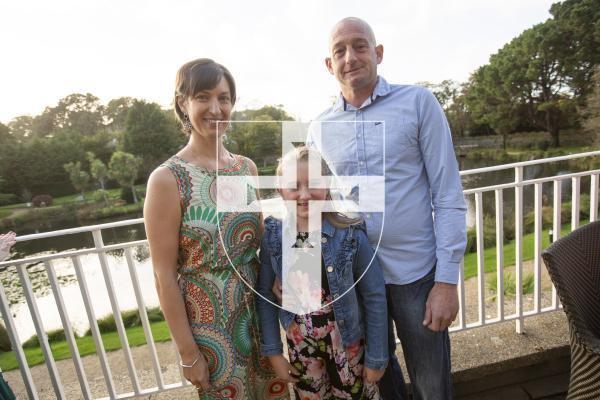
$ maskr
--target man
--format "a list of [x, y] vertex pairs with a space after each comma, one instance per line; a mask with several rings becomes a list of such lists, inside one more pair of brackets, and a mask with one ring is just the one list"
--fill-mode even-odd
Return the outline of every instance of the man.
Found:
[[[330, 55], [325, 60], [326, 68], [338, 81], [341, 93], [333, 107], [319, 116], [321, 134], [319, 139], [312, 129], [306, 141], [319, 149], [338, 175], [385, 175], [385, 213], [364, 213], [370, 241], [375, 246], [382, 237], [377, 250], [378, 259], [384, 271], [389, 312], [402, 345], [415, 399], [452, 399], [449, 327], [458, 312], [457, 282], [460, 262], [466, 245], [465, 204], [449, 127], [439, 103], [428, 90], [415, 86], [388, 84], [376, 71], [383, 58], [383, 45], [377, 45], [371, 26], [357, 18], [344, 18], [333, 27], [329, 44]], [[391, 351], [391, 361], [380, 385], [382, 395], [385, 400], [403, 398], [397, 388], [404, 392], [404, 383], [397, 360]], [[396, 340], [389, 340], [394, 348]]]

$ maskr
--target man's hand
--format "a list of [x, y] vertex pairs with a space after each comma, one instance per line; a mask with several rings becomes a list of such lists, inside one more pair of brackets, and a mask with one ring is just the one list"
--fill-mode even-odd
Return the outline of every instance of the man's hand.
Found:
[[277, 377], [287, 382], [297, 383], [300, 376], [300, 372], [290, 364], [288, 360], [281, 354], [268, 357], [271, 364]]
[[363, 380], [368, 384], [373, 384], [377, 383], [381, 379], [385, 372], [385, 369], [379, 370], [371, 369], [367, 367], [364, 367], [363, 374]]
[[281, 304], [282, 300], [282, 284], [280, 280], [276, 278], [274, 281], [272, 288], [272, 291], [279, 303]]
[[430, 292], [428, 296], [423, 324], [433, 331], [437, 332], [445, 330], [454, 320], [458, 312], [459, 306], [456, 285], [440, 282], [436, 282]]

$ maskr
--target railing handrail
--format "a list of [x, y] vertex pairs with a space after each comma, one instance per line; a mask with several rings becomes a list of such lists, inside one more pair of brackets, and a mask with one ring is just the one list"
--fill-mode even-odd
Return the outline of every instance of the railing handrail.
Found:
[[[95, 230], [101, 230], [143, 223], [143, 218], [130, 219], [100, 224], [58, 230], [27, 235], [17, 236], [15, 241], [20, 242], [66, 235], [91, 232]], [[534, 160], [518, 162], [474, 169], [460, 171], [460, 177], [479, 173], [483, 173], [534, 165], [567, 160], [595, 156], [600, 156], [600, 150], [595, 151], [580, 153]], [[480, 189], [495, 189], [496, 187], [490, 187], [471, 189], [465, 189], [466, 194], [470, 194], [475, 190], [480, 191]], [[508, 183], [496, 186], [500, 187], [511, 187], [512, 183]], [[540, 179], [550, 179], [555, 177], [539, 178]], [[565, 178], [570, 177], [570, 175], [563, 177]]]
[[101, 224], [91, 225], [81, 227], [69, 228], [53, 231], [39, 233], [19, 236], [16, 237], [16, 241], [20, 242], [38, 239], [47, 238], [66, 235], [91, 232], [95, 230], [100, 230], [136, 224], [143, 223], [143, 218], [138, 218], [134, 219], [129, 219]]
[[562, 156], [553, 157], [512, 163], [480, 168], [460, 171], [460, 176], [464, 176], [469, 175], [503, 170], [534, 165], [561, 161], [580, 158], [595, 156], [600, 155], [600, 149], [595, 151], [588, 152], [582, 153], [578, 153]]

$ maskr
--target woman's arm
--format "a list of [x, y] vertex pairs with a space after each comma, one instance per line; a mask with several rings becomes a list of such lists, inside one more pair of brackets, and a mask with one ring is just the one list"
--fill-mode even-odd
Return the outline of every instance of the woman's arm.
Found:
[[179, 243], [179, 234], [181, 219], [181, 208], [176, 180], [170, 171], [165, 167], [159, 167], [150, 176], [147, 187], [147, 192], [144, 207], [144, 218], [146, 233], [148, 239], [157, 292], [162, 310], [174, 341], [180, 354], [183, 364], [195, 366], [184, 368], [184, 375], [193, 385], [202, 386], [205, 390], [210, 387], [208, 369], [206, 361], [201, 354], [193, 337], [186, 312], [184, 300], [178, 284], [177, 262]]

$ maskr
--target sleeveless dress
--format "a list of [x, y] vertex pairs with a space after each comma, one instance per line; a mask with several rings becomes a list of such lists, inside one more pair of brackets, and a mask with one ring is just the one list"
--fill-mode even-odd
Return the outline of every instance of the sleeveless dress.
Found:
[[[177, 181], [182, 213], [179, 242], [178, 268], [180, 289], [185, 301], [186, 311], [195, 341], [208, 363], [212, 388], [211, 392], [199, 391], [200, 399], [248, 399], [252, 400], [289, 399], [287, 384], [276, 377], [267, 359], [260, 356], [258, 323], [254, 305], [254, 294], [241, 278], [254, 288], [259, 268], [256, 253], [259, 243], [259, 214], [249, 212], [216, 212], [216, 172], [192, 164], [177, 156], [173, 156], [163, 164], [174, 174]], [[236, 154], [233, 166], [217, 171], [220, 176], [230, 175], [247, 176], [251, 175], [247, 159]], [[246, 190], [249, 202], [257, 198], [254, 189], [249, 183], [239, 190]]]

